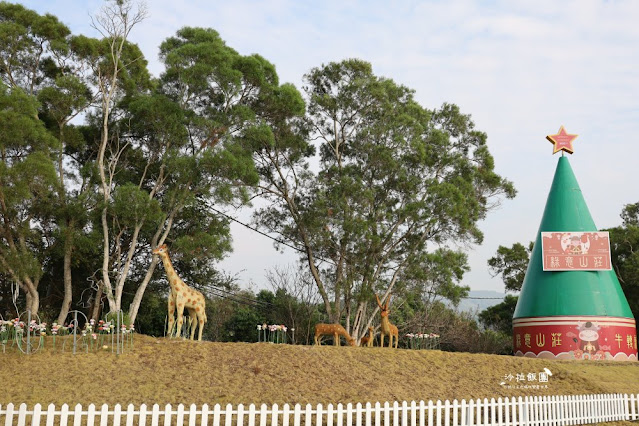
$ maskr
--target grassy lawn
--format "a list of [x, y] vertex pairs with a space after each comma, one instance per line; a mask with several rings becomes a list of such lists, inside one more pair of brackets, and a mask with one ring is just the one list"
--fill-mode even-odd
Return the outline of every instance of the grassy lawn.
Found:
[[[281, 344], [196, 342], [136, 335], [134, 348], [119, 356], [112, 354], [110, 348], [99, 352], [72, 355], [69, 350], [52, 352], [48, 343], [43, 350], [29, 356], [8, 348], [6, 354], [0, 353], [0, 404], [14, 403], [97, 404], [206, 404], [340, 403], [487, 398], [533, 395], [564, 395], [606, 393], [639, 393], [639, 362], [600, 362], [538, 360], [509, 356], [444, 352], [432, 350], [410, 350], [373, 347], [294, 346]], [[539, 373], [547, 369], [553, 374], [541, 382]]]

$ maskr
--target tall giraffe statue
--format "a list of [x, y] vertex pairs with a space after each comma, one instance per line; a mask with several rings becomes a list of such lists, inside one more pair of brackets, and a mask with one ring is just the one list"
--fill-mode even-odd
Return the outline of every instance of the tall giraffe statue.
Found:
[[389, 347], [393, 347], [393, 336], [395, 339], [395, 343], [394, 347], [397, 348], [398, 346], [398, 328], [389, 321], [388, 316], [390, 312], [388, 307], [390, 300], [390, 293], [384, 305], [382, 305], [380, 300], [377, 294], [376, 295], [377, 303], [381, 310], [381, 320], [380, 343], [380, 347], [384, 347], [384, 336], [387, 335], [389, 336]]
[[199, 328], [199, 334], [198, 341], [202, 340], [203, 327], [207, 320], [205, 310], [205, 299], [202, 293], [188, 286], [177, 274], [170, 260], [166, 244], [165, 243], [152, 251], [153, 255], [158, 255], [162, 259], [164, 267], [171, 289], [168, 301], [168, 324], [169, 336], [173, 335], [173, 326], [175, 320], [173, 316], [175, 310], [177, 307], [177, 326], [175, 330], [176, 335], [181, 328], [183, 323], [183, 312], [185, 308], [188, 310], [191, 324], [191, 333], [190, 337], [193, 341], [197, 325]]

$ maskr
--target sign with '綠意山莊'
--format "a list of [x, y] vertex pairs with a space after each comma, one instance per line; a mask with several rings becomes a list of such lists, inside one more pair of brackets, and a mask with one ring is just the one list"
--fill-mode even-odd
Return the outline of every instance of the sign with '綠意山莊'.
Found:
[[610, 247], [609, 235], [608, 232], [541, 232], [542, 247], [543, 267], [543, 271], [562, 271], [585, 270], [593, 271], [600, 270], [611, 270]]

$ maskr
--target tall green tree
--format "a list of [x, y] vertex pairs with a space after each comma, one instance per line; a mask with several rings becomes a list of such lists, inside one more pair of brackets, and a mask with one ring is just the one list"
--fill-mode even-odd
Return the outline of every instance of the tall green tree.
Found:
[[499, 246], [495, 256], [488, 260], [489, 270], [493, 276], [497, 276], [501, 275], [503, 281], [505, 285], [506, 291], [519, 292], [523, 284], [534, 243], [530, 242], [527, 247], [519, 243], [514, 243], [510, 248], [503, 246]]
[[51, 157], [51, 151], [57, 142], [46, 130], [42, 122], [37, 119], [37, 101], [18, 87], [9, 88], [0, 81], [0, 173], [0, 271], [8, 278], [19, 285], [26, 295], [26, 308], [36, 315], [40, 305], [38, 286], [43, 273], [43, 267], [47, 245], [43, 235], [42, 228], [37, 225], [41, 219], [47, 202], [51, 199], [56, 189], [56, 178], [54, 164]]
[[622, 222], [621, 226], [608, 229], [610, 233], [611, 255], [612, 264], [629, 304], [635, 318], [639, 318], [639, 250], [636, 248], [639, 247], [639, 203], [625, 205], [621, 214]]
[[[78, 229], [82, 227], [82, 218], [86, 216], [86, 206], [78, 205], [76, 195], [84, 191], [69, 190], [69, 181], [79, 176], [74, 158], [66, 152], [69, 145], [77, 145], [81, 139], [68, 123], [89, 106], [91, 94], [80, 76], [82, 72], [73, 57], [73, 51], [70, 46], [72, 37], [68, 28], [52, 15], [41, 15], [20, 5], [0, 2], [0, 77], [9, 88], [21, 88], [25, 93], [37, 97], [41, 104], [35, 114], [60, 142], [52, 147], [51, 154], [55, 156], [58, 180], [57, 192], [47, 200], [48, 211], [43, 210], [41, 228], [52, 249], [48, 255], [56, 257], [58, 245], [65, 247], [60, 251], [64, 259], [64, 299], [57, 321], [62, 322], [71, 303], [71, 258]], [[50, 265], [54, 262], [50, 260], [44, 263]]]
[[[262, 175], [261, 188], [270, 205], [258, 214], [257, 219], [265, 229], [285, 235], [304, 252], [303, 259], [311, 272], [331, 321], [336, 323], [345, 317], [350, 334], [358, 338], [374, 318], [377, 308], [371, 309], [375, 291], [381, 291], [386, 298], [393, 289], [435, 246], [453, 243], [480, 242], [483, 237], [477, 225], [500, 196], [512, 197], [515, 193], [512, 184], [495, 173], [493, 160], [486, 146], [486, 135], [474, 129], [474, 122], [454, 105], [446, 104], [434, 111], [423, 108], [414, 100], [413, 91], [388, 79], [374, 76], [370, 64], [360, 60], [346, 60], [312, 69], [305, 77], [308, 106], [306, 120], [298, 125], [296, 134], [285, 132], [276, 134], [262, 145], [257, 161]], [[316, 174], [308, 165], [316, 146], [319, 170]]]
[[[252, 157], [255, 141], [298, 111], [302, 96], [289, 85], [280, 86], [274, 66], [259, 55], [242, 56], [228, 46], [213, 29], [185, 27], [160, 45], [160, 58], [166, 67], [152, 96], [131, 102], [132, 121], [137, 140], [142, 141], [148, 151], [157, 153], [153, 159], [140, 180], [140, 188], [153, 187], [153, 195], [158, 200], [161, 213], [153, 235], [145, 240], [152, 247], [169, 239], [174, 250], [181, 259], [176, 269], [195, 280], [194, 285], [205, 287], [215, 273], [212, 264], [231, 249], [229, 224], [215, 212], [231, 204], [237, 205], [248, 202], [249, 188], [257, 183], [258, 177]], [[130, 310], [133, 319], [157, 262], [155, 255], [141, 284], [137, 289]], [[209, 271], [207, 275], [190, 273], [194, 270]], [[279, 95], [284, 92], [291, 94], [291, 100]]]
[[[118, 246], [120, 235], [112, 236], [109, 220], [109, 207], [116, 197], [114, 181], [119, 170], [118, 163], [127, 145], [112, 128], [114, 118], [113, 113], [118, 104], [131, 86], [147, 80], [146, 62], [138, 48], [127, 41], [132, 29], [146, 17], [145, 5], [128, 0], [112, 0], [106, 2], [100, 12], [94, 18], [92, 26], [104, 36], [100, 41], [86, 38], [75, 40], [78, 51], [92, 71], [92, 82], [95, 88], [99, 105], [96, 117], [99, 121], [100, 131], [96, 162], [97, 173], [99, 177], [101, 202], [102, 258], [102, 283], [111, 311], [121, 310], [122, 293], [136, 246], [135, 242], [139, 228], [134, 229], [132, 238], [133, 242], [126, 247]], [[134, 202], [142, 202], [143, 194], [131, 194], [126, 185], [121, 198], [132, 197]], [[139, 204], [133, 208], [135, 212], [140, 213]], [[112, 280], [113, 271], [115, 275]]]

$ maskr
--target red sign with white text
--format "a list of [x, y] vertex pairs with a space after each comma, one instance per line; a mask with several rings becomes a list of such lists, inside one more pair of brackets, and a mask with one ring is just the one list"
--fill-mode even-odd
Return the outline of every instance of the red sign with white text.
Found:
[[620, 361], [637, 360], [637, 334], [635, 321], [631, 318], [583, 316], [550, 316], [546, 317], [522, 318], [513, 320], [513, 339], [514, 355], [541, 358], [592, 360], [615, 360]]
[[611, 270], [610, 245], [608, 232], [541, 232], [543, 267], [543, 271], [560, 271], [583, 270], [588, 271]]

